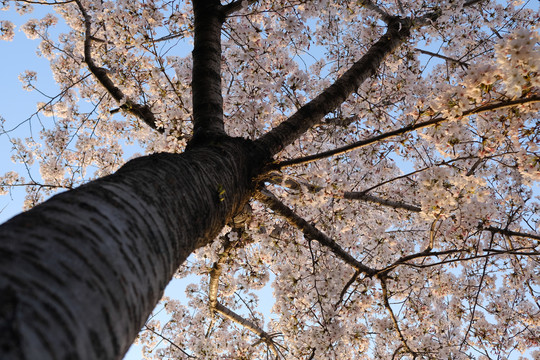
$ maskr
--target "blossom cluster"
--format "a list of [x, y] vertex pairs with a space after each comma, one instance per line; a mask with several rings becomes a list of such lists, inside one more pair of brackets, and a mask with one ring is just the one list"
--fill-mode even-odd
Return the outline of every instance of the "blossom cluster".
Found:
[[[255, 139], [289, 118], [339, 78], [385, 36], [387, 17], [412, 17], [416, 22], [407, 39], [340, 105], [275, 157], [276, 164], [373, 139], [380, 139], [336, 155], [282, 168], [258, 180], [298, 218], [288, 219], [258, 199], [250, 201], [251, 217], [240, 229], [228, 225], [212, 244], [196, 251], [176, 274], [191, 281], [182, 300], [165, 298], [162, 305], [171, 316], [165, 320], [151, 319], [140, 336], [145, 358], [262, 359], [273, 353], [271, 342], [256, 334], [257, 327], [269, 333], [283, 357], [304, 359], [475, 358], [502, 358], [539, 347], [537, 236], [540, 208], [531, 187], [540, 179], [538, 108], [539, 82], [538, 13], [510, 2], [447, 0], [434, 3], [414, 1], [261, 1], [243, 1], [239, 10], [226, 18], [222, 31], [221, 57], [225, 128], [229, 135]], [[36, 181], [28, 184], [27, 206], [32, 206], [57, 189], [69, 188], [117, 170], [129, 157], [163, 151], [181, 153], [192, 136], [192, 76], [193, 10], [191, 1], [125, 0], [116, 1], [80, 0], [91, 20], [91, 36], [87, 37], [85, 21], [75, 1], [56, 4], [57, 17], [50, 15], [29, 21], [21, 28], [29, 38], [39, 40], [40, 54], [48, 59], [60, 92], [39, 103], [29, 122], [40, 133], [25, 139], [12, 138], [13, 161], [26, 167]], [[89, 42], [91, 58], [123, 94], [118, 102], [85, 66], [85, 47]], [[148, 125], [125, 110], [131, 102], [145, 106], [155, 115], [156, 123]], [[0, 192], [6, 193], [26, 180], [12, 171], [0, 177]], [[209, 302], [210, 296], [245, 320], [244, 324], [218, 313]], [[29, 70], [19, 76], [25, 90], [36, 90], [37, 73]], [[215, 268], [222, 268], [217, 294], [210, 293], [209, 284]], [[0, 37], [8, 40], [14, 35], [12, 23], [0, 22]], [[55, 24], [67, 25], [65, 33], [53, 37]], [[300, 229], [298, 217], [319, 236]], [[15, 2], [23, 12], [29, 10], [23, 2]]]

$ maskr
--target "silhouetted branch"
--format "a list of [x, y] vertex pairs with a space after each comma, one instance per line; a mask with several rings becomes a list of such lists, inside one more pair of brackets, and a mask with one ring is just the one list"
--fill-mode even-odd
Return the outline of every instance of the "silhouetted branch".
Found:
[[431, 52], [431, 51], [415, 48], [415, 50], [423, 54], [443, 59], [447, 61], [455, 63], [465, 68], [469, 68], [469, 64], [465, 62], [455, 59], [439, 54]]
[[60, 5], [76, 2], [76, 0], [55, 1], [49, 2], [45, 1], [41, 1], [23, 0], [19, 0], [19, 2], [22, 2], [30, 4], [41, 5]]
[[334, 305], [334, 309], [337, 309], [338, 305], [342, 302], [344, 297], [346, 293], [350, 287], [356, 280], [360, 274], [361, 273], [357, 270], [356, 270], [353, 275], [345, 285], [340, 294], [339, 299]]
[[[417, 206], [412, 205], [397, 201], [386, 199], [372, 195], [368, 195], [366, 190], [361, 192], [344, 192], [341, 198], [352, 200], [361, 200], [370, 202], [385, 206], [391, 207], [395, 209], [402, 209], [416, 212], [420, 212], [422, 210]], [[311, 184], [305, 181], [300, 181], [289, 178], [284, 179], [282, 175], [278, 173], [271, 173], [270, 177], [267, 181], [274, 184], [282, 186], [294, 191], [300, 191], [304, 186], [310, 193], [316, 193], [323, 190], [323, 187]]]
[[370, 0], [362, 0], [358, 3], [362, 6], [377, 13], [384, 22], [388, 24], [392, 21], [395, 17], [389, 14], [383, 9]]
[[522, 237], [538, 240], [540, 240], [540, 236], [539, 235], [520, 232], [503, 229], [492, 226], [487, 226], [489, 227], [480, 227], [481, 229], [482, 230], [509, 236], [513, 236]]
[[174, 342], [160, 333], [151, 328], [146, 325], [144, 325], [143, 330], [146, 330], [151, 332], [155, 335], [166, 341], [189, 358], [197, 359], [197, 357], [192, 355], [188, 353], [179, 346]]

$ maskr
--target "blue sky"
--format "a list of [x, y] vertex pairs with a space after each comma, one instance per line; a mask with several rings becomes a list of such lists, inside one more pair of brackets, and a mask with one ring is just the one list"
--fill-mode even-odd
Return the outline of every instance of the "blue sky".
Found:
[[[0, 41], [0, 66], [1, 72], [0, 93], [0, 114], [5, 120], [4, 125], [6, 129], [12, 128], [28, 119], [36, 111], [36, 103], [43, 100], [43, 96], [35, 92], [24, 91], [21, 83], [17, 77], [26, 70], [38, 71], [38, 84], [46, 91], [53, 92], [56, 88], [46, 59], [40, 58], [36, 55], [37, 40], [29, 40], [16, 27], [16, 35], [13, 41]], [[24, 189], [17, 189], [11, 195], [0, 196], [0, 221], [2, 222], [21, 211], [24, 194]], [[13, 170], [22, 170], [10, 160], [11, 154], [11, 146], [7, 134], [0, 134], [0, 174]], [[11, 10], [0, 12], [0, 20], [11, 20], [19, 25], [23, 23], [23, 18]], [[29, 129], [27, 122], [8, 135], [13, 137], [22, 136], [27, 136]], [[25, 16], [26, 20], [32, 16]]]

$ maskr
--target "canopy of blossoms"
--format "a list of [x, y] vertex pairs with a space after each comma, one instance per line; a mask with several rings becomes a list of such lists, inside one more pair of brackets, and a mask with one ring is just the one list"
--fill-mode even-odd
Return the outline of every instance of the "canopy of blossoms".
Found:
[[[168, 298], [162, 300], [171, 318], [165, 322], [150, 319], [139, 336], [147, 358], [166, 359], [392, 359], [502, 359], [540, 356], [540, 203], [537, 191], [540, 174], [540, 79], [539, 14], [537, 4], [517, 1], [315, 0], [248, 1], [223, 2], [227, 17], [221, 32], [221, 75], [225, 129], [228, 135], [257, 139], [297, 113], [350, 70], [386, 33], [391, 24], [410, 27], [408, 35], [344, 101], [279, 153], [246, 211], [246, 216], [227, 226], [212, 245], [200, 250], [178, 270], [177, 277], [197, 275], [200, 281], [186, 288], [187, 302]], [[34, 127], [33, 137], [10, 137], [11, 124], [3, 118], [1, 140], [13, 142], [13, 160], [26, 166], [28, 173], [9, 172], [0, 176], [1, 193], [25, 185], [27, 209], [56, 191], [71, 188], [114, 171], [126, 161], [125, 147], [135, 143], [142, 153], [183, 152], [192, 135], [192, 48], [194, 29], [192, 1], [124, 0], [59, 0], [47, 2], [51, 13], [21, 26], [27, 37], [39, 40], [39, 54], [48, 59], [61, 92], [36, 106], [36, 114], [26, 122]], [[271, 285], [274, 294], [272, 314], [259, 312], [257, 290]], [[26, 14], [37, 1], [2, 1], [4, 9], [11, 6]], [[16, 30], [10, 21], [0, 21], [0, 38], [12, 40]], [[37, 74], [30, 70], [19, 76], [25, 88], [34, 91]], [[53, 32], [58, 22], [67, 24], [67, 32]], [[151, 110], [152, 122], [137, 111]], [[103, 70], [101, 77], [91, 70], [93, 64]], [[103, 83], [108, 78], [119, 92]]]

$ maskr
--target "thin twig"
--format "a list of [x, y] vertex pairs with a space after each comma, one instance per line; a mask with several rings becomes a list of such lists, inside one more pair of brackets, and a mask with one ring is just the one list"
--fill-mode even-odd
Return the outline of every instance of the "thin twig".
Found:
[[379, 279], [381, 284], [382, 291], [383, 301], [385, 307], [389, 313], [395, 328], [398, 333], [398, 336], [402, 343], [405, 350], [413, 356], [413, 358], [416, 358], [417, 353], [412, 350], [409, 346], [399, 326], [397, 319], [389, 302], [389, 298], [388, 293], [386, 282], [386, 278], [380, 275]]
[[453, 249], [435, 252], [428, 249], [421, 252], [401, 257], [393, 263], [378, 271], [377, 273], [385, 276], [392, 270], [401, 265], [405, 265], [417, 267], [421, 267], [424, 265], [418, 265], [413, 263], [409, 263], [408, 261], [419, 258], [424, 258], [433, 256], [438, 257], [444, 255], [450, 255], [452, 254], [468, 252], [470, 250], [460, 249]]
[[360, 274], [361, 273], [357, 270], [356, 270], [351, 278], [345, 285], [340, 294], [339, 299], [334, 305], [334, 309], [336, 310], [339, 305], [343, 300], [344, 297], [346, 293], [350, 287], [356, 280]]
[[446, 60], [447, 61], [455, 63], [465, 68], [469, 68], [469, 64], [465, 62], [448, 57], [440, 54], [434, 53], [430, 51], [417, 48], [415, 48], [415, 50], [423, 54], [428, 55]]
[[169, 343], [175, 348], [181, 352], [188, 357], [196, 359], [198, 357], [191, 355], [184, 350], [170, 339], [164, 336], [160, 333], [156, 332], [153, 328], [151, 328], [146, 325], [145, 325], [143, 329], [151, 332]]

